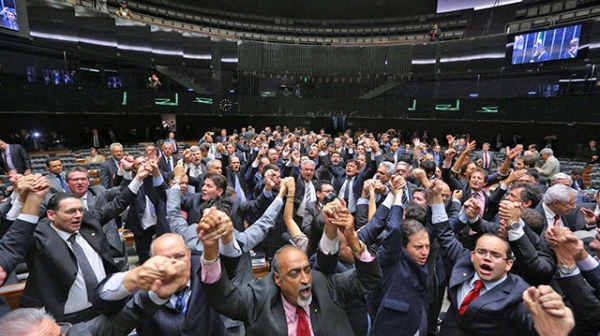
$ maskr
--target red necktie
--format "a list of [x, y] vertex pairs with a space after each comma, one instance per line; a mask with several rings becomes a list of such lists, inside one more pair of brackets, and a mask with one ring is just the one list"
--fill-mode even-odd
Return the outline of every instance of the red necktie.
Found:
[[553, 226], [555, 227], [560, 226], [560, 217], [559, 215], [555, 215], [554, 220]]
[[489, 161], [488, 163], [489, 158], [488, 157], [488, 153], [486, 152], [484, 152], [484, 164], [483, 168], [487, 169], [488, 167], [489, 169]]
[[298, 336], [311, 336], [310, 329], [303, 307], [297, 307], [298, 320], [296, 334]]
[[469, 304], [477, 298], [479, 297], [481, 288], [483, 287], [483, 281], [479, 280], [475, 280], [474, 288], [466, 295], [461, 304], [459, 311], [459, 316], [462, 317], [467, 309]]
[[9, 166], [7, 156], [6, 150], [3, 151], [3, 156], [5, 167], [5, 171], [7, 174], [9, 170]]

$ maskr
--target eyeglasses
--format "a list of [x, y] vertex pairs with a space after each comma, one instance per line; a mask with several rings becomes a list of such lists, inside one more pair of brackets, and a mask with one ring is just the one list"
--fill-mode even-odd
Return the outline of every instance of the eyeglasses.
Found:
[[60, 328], [60, 335], [63, 336], [67, 335], [68, 332], [72, 326], [72, 324], [70, 323], [62, 322], [58, 322], [60, 323], [56, 323]]
[[508, 260], [510, 259], [505, 257], [499, 252], [493, 251], [489, 251], [485, 249], [481, 248], [478, 248], [474, 250], [477, 255], [481, 257], [485, 257], [489, 254], [492, 260]]

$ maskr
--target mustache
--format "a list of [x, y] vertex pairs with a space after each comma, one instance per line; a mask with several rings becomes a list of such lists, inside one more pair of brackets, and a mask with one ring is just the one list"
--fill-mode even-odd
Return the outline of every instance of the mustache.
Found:
[[304, 290], [309, 290], [311, 289], [311, 285], [309, 284], [304, 284], [300, 285], [300, 286], [298, 290], [299, 293]]

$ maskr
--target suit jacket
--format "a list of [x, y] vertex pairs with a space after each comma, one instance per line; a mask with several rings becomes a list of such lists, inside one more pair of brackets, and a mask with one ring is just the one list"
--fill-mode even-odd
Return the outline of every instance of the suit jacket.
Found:
[[[355, 177], [353, 185], [353, 193], [357, 202], [360, 197], [362, 190], [364, 181], [373, 177], [377, 169], [375, 161], [371, 160], [371, 155], [366, 155], [367, 158], [366, 163], [364, 170], [360, 170]], [[334, 166], [329, 166], [330, 172], [335, 176], [334, 188], [338, 194], [347, 177], [345, 172], [345, 168], [338, 167]], [[339, 197], [343, 197], [343, 195], [338, 195]]]
[[483, 150], [475, 153], [474, 160], [476, 161], [480, 159], [482, 160], [481, 167], [489, 174], [490, 171], [493, 167], [495, 165], [498, 167], [500, 167], [502, 163], [496, 156], [494, 152], [490, 151], [487, 151], [488, 157], [488, 165], [486, 168], [485, 163], [484, 156], [484, 152]]
[[522, 301], [522, 292], [530, 286], [523, 279], [516, 275], [509, 273], [504, 281], [472, 302], [467, 308], [463, 317], [458, 316], [458, 292], [463, 283], [471, 281], [475, 273], [471, 260], [471, 252], [460, 244], [454, 236], [450, 228], [449, 221], [433, 224], [435, 234], [453, 266], [448, 289], [448, 293], [451, 303], [441, 328], [440, 335], [504, 335], [525, 335], [534, 334], [534, 327], [528, 312]]
[[[121, 225], [121, 221], [118, 217], [111, 220], [102, 227], [103, 231], [106, 235], [115, 264], [122, 270], [127, 270], [129, 266], [126, 251], [126, 246], [124, 241], [119, 234], [118, 230]], [[86, 195], [88, 211], [92, 211], [101, 208], [111, 201], [120, 194], [120, 190], [117, 186], [110, 189], [106, 189], [101, 186], [90, 186]]]
[[[64, 192], [67, 190], [64, 190], [60, 182], [57, 177], [53, 174], [49, 172], [45, 174], [45, 178], [46, 178], [50, 185], [50, 193], [54, 194], [62, 192]], [[63, 173], [59, 173], [62, 175], [64, 180], [65, 180], [65, 187], [66, 185], [66, 179]]]
[[67, 331], [67, 336], [86, 336], [109, 335], [127, 335], [142, 322], [154, 315], [156, 311], [161, 309], [164, 305], [156, 305], [149, 297], [147, 292], [138, 292], [126, 302], [125, 306], [114, 314], [110, 315], [101, 315], [89, 321], [75, 324]]
[[[11, 160], [15, 168], [19, 174], [23, 174], [27, 170], [31, 170], [31, 165], [29, 157], [26, 152], [21, 145], [13, 144], [9, 144], [9, 149]], [[4, 160], [3, 151], [0, 151], [0, 169], [5, 170], [5, 164]]]
[[[98, 135], [98, 146], [95, 146], [99, 148], [103, 148], [107, 145], [105, 140], [103, 136], [99, 134]], [[93, 135], [91, 134], [89, 134], [87, 139], [86, 144], [90, 146], [94, 146]]]
[[414, 336], [420, 327], [422, 319], [427, 313], [427, 308], [429, 304], [428, 289], [428, 266], [419, 266], [403, 247], [401, 228], [403, 213], [402, 207], [394, 205], [391, 211], [391, 217], [388, 223], [388, 234], [378, 251], [378, 255], [384, 276], [381, 284], [372, 294], [374, 305], [371, 309], [375, 314], [371, 331], [371, 335], [399, 335]]
[[[158, 160], [158, 165], [159, 169], [163, 172], [169, 173], [173, 171], [172, 170], [171, 168], [167, 163], [166, 156], [162, 155]], [[173, 167], [175, 167], [177, 163], [178, 158], [177, 156], [173, 154], [171, 157]]]
[[[146, 195], [155, 208], [157, 220], [156, 227], [156, 235], [159, 236], [162, 234], [170, 231], [168, 223], [166, 219], [166, 196], [165, 191], [168, 187], [164, 180], [162, 184], [156, 187], [153, 186], [153, 177], [148, 175], [144, 180], [142, 185], [130, 206], [125, 224], [125, 228], [130, 229], [133, 234], [139, 236], [144, 234], [144, 229], [140, 223], [146, 209]], [[121, 178], [120, 176], [115, 179], [115, 182], [119, 182]]]
[[[33, 239], [33, 234], [38, 223], [30, 223], [17, 219], [9, 229], [0, 241], [0, 266], [7, 274], [11, 274], [17, 265], [22, 261], [23, 257], [27, 252], [27, 250]], [[0, 298], [0, 317], [11, 311], [8, 304], [1, 295]]]
[[563, 277], [558, 275], [554, 278], [566, 297], [571, 304], [576, 321], [576, 326], [571, 335], [597, 335], [600, 328], [600, 304], [598, 288], [592, 287], [600, 274], [600, 265], [593, 270], [584, 272], [576, 275]]
[[[225, 274], [216, 282], [212, 284], [202, 283], [203, 287], [211, 305], [218, 312], [235, 320], [244, 321], [247, 336], [262, 335], [288, 335], [287, 324], [280, 290], [275, 283], [272, 272], [268, 275], [244, 286], [234, 287]], [[372, 290], [377, 286], [381, 278], [381, 270], [377, 260], [366, 263], [356, 259], [356, 269], [345, 273], [326, 275], [317, 271], [312, 271], [312, 302], [310, 306], [310, 316], [312, 328], [315, 335], [352, 335], [353, 333], [344, 308], [347, 302]]]
[[102, 163], [106, 162], [106, 159], [103, 155], [97, 154], [94, 162], [91, 161], [93, 160], [92, 156], [87, 156], [86, 155], [84, 164], [87, 166], [88, 165], [91, 163]]
[[[34, 240], [30, 245], [25, 259], [29, 270], [29, 276], [24, 290], [19, 302], [21, 307], [44, 307], [59, 321], [64, 321], [64, 305], [78, 272], [77, 261], [72, 251], [66, 243], [51, 226], [49, 220], [45, 219], [38, 226], [34, 234]], [[90, 245], [101, 257], [107, 275], [118, 271], [118, 267], [114, 263], [107, 239], [102, 230], [102, 226], [122, 212], [136, 195], [127, 187], [114, 201], [108, 204], [103, 208], [85, 212], [79, 232]]]
[[557, 173], [560, 172], [560, 163], [556, 157], [552, 156], [546, 160], [546, 161], [542, 167], [539, 171], [539, 175], [542, 177], [547, 178], [553, 177], [552, 176]]
[[[576, 208], [571, 210], [566, 214], [560, 217], [561, 221], [565, 227], [570, 228], [572, 232], [580, 230], [589, 230], [594, 227], [587, 227], [584, 217], [580, 210], [582, 206], [577, 206]], [[541, 203], [534, 209], [543, 216], [544, 220], [544, 229], [542, 235], [545, 233], [547, 226], [546, 216], [545, 211], [543, 207], [543, 202], [539, 202]]]
[[107, 189], [111, 188], [115, 185], [113, 180], [119, 168], [112, 157], [107, 157], [107, 161], [101, 165], [99, 174], [101, 185]]

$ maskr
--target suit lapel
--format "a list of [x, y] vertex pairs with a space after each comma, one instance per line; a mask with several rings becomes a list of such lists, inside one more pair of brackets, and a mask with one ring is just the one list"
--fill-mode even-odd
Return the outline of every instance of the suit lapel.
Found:
[[87, 195], [86, 203], [89, 211], [92, 211], [96, 209], [95, 205], [96, 201], [96, 197], [92, 192], [88, 190]]

